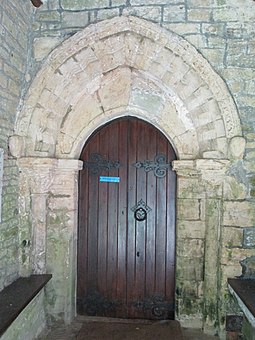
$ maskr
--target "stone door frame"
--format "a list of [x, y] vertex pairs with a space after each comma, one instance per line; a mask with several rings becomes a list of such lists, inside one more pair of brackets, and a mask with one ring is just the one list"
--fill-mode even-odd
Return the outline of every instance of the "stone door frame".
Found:
[[[179, 310], [177, 318], [187, 324], [213, 326], [218, 315], [209, 313], [212, 307], [217, 309], [217, 298], [220, 288], [212, 270], [219, 270], [219, 239], [221, 231], [221, 208], [224, 201], [223, 187], [227, 170], [231, 161], [242, 158], [245, 145], [235, 104], [224, 82], [195, 48], [179, 36], [142, 19], [131, 17], [117, 17], [90, 26], [68, 39], [50, 54], [30, 87], [17, 121], [15, 133], [9, 140], [10, 153], [17, 158], [20, 171], [20, 237], [31, 241], [31, 246], [21, 250], [20, 258], [20, 274], [52, 272], [53, 278], [47, 289], [47, 307], [49, 314], [69, 322], [76, 314], [76, 256], [78, 197], [77, 177], [82, 165], [78, 159], [84, 144], [93, 132], [108, 121], [127, 115], [143, 119], [162, 131], [175, 148], [178, 160], [173, 163], [178, 176], [177, 213], [177, 286], [187, 290], [188, 285], [195, 281], [197, 294], [192, 312], [188, 318], [183, 293], [177, 295]], [[195, 259], [193, 272], [189, 273], [187, 261], [190, 255]], [[195, 243], [197, 252], [185, 252], [182, 246], [185, 242], [190, 250]], [[206, 319], [202, 314], [201, 304], [208, 310]], [[132, 44], [136, 49], [128, 49]], [[205, 269], [201, 270], [201, 260]]]

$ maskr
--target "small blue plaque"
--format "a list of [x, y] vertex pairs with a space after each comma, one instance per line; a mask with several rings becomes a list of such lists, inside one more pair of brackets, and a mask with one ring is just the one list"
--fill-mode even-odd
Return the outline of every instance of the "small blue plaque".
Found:
[[104, 176], [100, 176], [100, 182], [110, 182], [119, 183], [120, 181], [120, 177], [112, 177]]

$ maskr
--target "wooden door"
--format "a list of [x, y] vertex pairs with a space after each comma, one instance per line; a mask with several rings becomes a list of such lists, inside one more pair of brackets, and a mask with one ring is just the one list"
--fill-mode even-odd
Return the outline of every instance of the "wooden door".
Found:
[[149, 124], [139, 119], [128, 117], [128, 118], [116, 120], [105, 126], [95, 133], [86, 144], [80, 156], [84, 163], [84, 169], [80, 172], [79, 191], [78, 269], [77, 310], [79, 314], [127, 318], [174, 319], [175, 263], [175, 202], [176, 180], [175, 172], [171, 170], [171, 161], [175, 159], [175, 153], [169, 142], [162, 133]]

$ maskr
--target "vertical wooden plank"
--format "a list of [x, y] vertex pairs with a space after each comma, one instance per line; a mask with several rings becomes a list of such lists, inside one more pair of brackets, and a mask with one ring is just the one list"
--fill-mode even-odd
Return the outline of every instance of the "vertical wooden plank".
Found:
[[[145, 295], [150, 298], [155, 292], [155, 236], [156, 222], [157, 224], [156, 215], [156, 188], [157, 190], [156, 182], [156, 178], [153, 171], [149, 171], [147, 175], [147, 204], [152, 210], [148, 213], [147, 220], [146, 250], [146, 286]], [[154, 160], [157, 151], [156, 148], [156, 131], [149, 126], [148, 128], [150, 132], [150, 141], [148, 144], [148, 160]]]
[[[139, 300], [144, 300], [145, 296], [145, 277], [146, 249], [145, 245], [146, 229], [146, 220], [142, 221], [136, 221], [136, 247], [134, 256], [136, 256], [135, 288], [135, 292], [134, 296], [136, 301]], [[147, 151], [149, 140], [147, 133], [147, 127], [145, 123], [141, 121], [138, 121], [137, 130], [137, 155], [136, 162], [140, 161], [144, 162], [147, 158]], [[133, 204], [138, 204], [139, 201], [142, 200], [147, 204], [147, 198], [146, 173], [143, 168], [137, 170], [136, 200]], [[136, 309], [135, 317], [143, 317], [144, 311]]]
[[[88, 171], [88, 213], [87, 218], [88, 240], [87, 244], [88, 254], [88, 258], [87, 285], [90, 290], [96, 290], [98, 289], [97, 285], [98, 279], [97, 280], [98, 264], [98, 255], [97, 251], [98, 247], [98, 176], [93, 176], [89, 170]], [[93, 139], [93, 143], [90, 143], [89, 148], [89, 152], [87, 160], [91, 159], [90, 158], [91, 154], [98, 153], [99, 147], [99, 134], [96, 134]]]
[[[175, 231], [176, 215], [176, 173], [171, 170], [168, 172], [167, 179], [167, 227], [166, 225], [167, 231], [166, 258], [166, 298], [174, 308], [175, 286], [175, 253], [176, 235]], [[170, 144], [168, 146], [168, 158], [170, 162], [175, 159], [175, 155], [172, 148]], [[169, 316], [170, 318], [174, 318], [174, 310]]]
[[127, 299], [128, 317], [133, 319], [134, 315], [134, 310], [133, 301], [136, 296], [135, 289], [135, 282], [136, 260], [136, 223], [134, 218], [134, 214], [131, 209], [135, 206], [136, 202], [136, 170], [133, 164], [136, 163], [136, 157], [137, 143], [138, 143], [136, 130], [137, 128], [137, 121], [131, 118], [129, 119], [128, 140], [128, 198], [127, 211], [128, 215], [127, 236]]
[[[102, 296], [107, 296], [107, 285], [105, 284], [107, 275], [107, 260], [108, 238], [108, 183], [99, 182], [100, 175], [102, 175], [102, 173], [98, 176], [99, 188], [99, 198], [98, 221], [98, 290]], [[106, 143], [109, 134], [108, 129], [101, 129], [99, 133], [100, 140], [99, 143], [99, 152], [102, 156], [104, 160], [108, 160], [109, 148], [109, 143]]]
[[[156, 250], [156, 293], [165, 295], [165, 278], [166, 280], [165, 274], [166, 262], [165, 258], [166, 236], [166, 177], [161, 178], [159, 176], [157, 179], [157, 196], [156, 219], [156, 242], [155, 246]], [[165, 138], [161, 134], [157, 133], [157, 155], [161, 154], [166, 155], [166, 151]]]
[[127, 261], [127, 178], [128, 166], [127, 162], [128, 152], [127, 147], [128, 149], [127, 138], [128, 134], [127, 131], [129, 124], [128, 120], [125, 119], [120, 121], [118, 125], [118, 136], [119, 134], [118, 149], [119, 154], [118, 158], [120, 163], [119, 173], [120, 181], [119, 186], [118, 201], [118, 250], [117, 261], [118, 259], [117, 268], [117, 292], [116, 296], [118, 301], [122, 301], [118, 308], [116, 317], [127, 317], [127, 307], [126, 309], [127, 301], [127, 267], [126, 269]]
[[[118, 233], [117, 229], [118, 221], [118, 191], [119, 183], [108, 183], [108, 240], [107, 271], [107, 278], [106, 282], [107, 286], [107, 298], [111, 301], [116, 300], [117, 296], [117, 251]], [[109, 132], [105, 143], [109, 143], [108, 159], [112, 161], [118, 161], [118, 124], [115, 122], [108, 126], [108, 130]], [[118, 169], [112, 169], [110, 173], [104, 175], [113, 176], [118, 176]], [[113, 316], [109, 310], [109, 316]]]

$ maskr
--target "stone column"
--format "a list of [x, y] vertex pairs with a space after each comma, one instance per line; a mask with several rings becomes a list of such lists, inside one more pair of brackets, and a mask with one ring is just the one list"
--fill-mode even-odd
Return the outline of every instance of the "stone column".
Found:
[[20, 201], [21, 223], [21, 239], [26, 240], [26, 246], [31, 249], [24, 255], [24, 250], [21, 257], [21, 274], [42, 273], [48, 272], [53, 274], [53, 277], [47, 286], [46, 295], [48, 303], [47, 306], [48, 313], [57, 318], [62, 317], [68, 322], [75, 316], [76, 259], [77, 227], [78, 197], [78, 182], [77, 180], [78, 172], [81, 168], [81, 162], [77, 160], [61, 159], [31, 158], [20, 158], [19, 162], [21, 186]]
[[53, 181], [54, 173], [54, 159], [25, 158], [21, 158], [18, 162], [20, 173], [20, 216], [21, 220], [20, 231], [20, 239], [22, 250], [20, 273], [22, 275], [41, 274], [46, 272], [46, 203], [50, 188]]
[[77, 265], [77, 243], [78, 189], [78, 171], [82, 166], [82, 162], [74, 160], [62, 160], [58, 161], [55, 171], [54, 181], [52, 184], [50, 194], [48, 198], [47, 221], [47, 270], [53, 274], [50, 289], [48, 289], [49, 307], [49, 311], [54, 317], [58, 317], [63, 313], [65, 322], [70, 322], [76, 314], [76, 287]]
[[202, 160], [184, 161], [174, 161], [173, 166], [177, 173], [178, 177], [177, 210], [177, 298], [179, 305], [179, 316], [180, 320], [193, 327], [203, 327], [207, 333], [213, 333], [217, 327], [218, 319], [219, 282], [220, 252], [221, 223], [223, 192], [222, 187], [228, 161], [222, 160], [212, 160], [200, 159]]
[[219, 316], [220, 310], [219, 301], [221, 297], [221, 275], [220, 271], [221, 255], [221, 239], [222, 229], [223, 207], [224, 196], [223, 195], [223, 185], [227, 169], [229, 165], [229, 161], [225, 160], [197, 160], [196, 165], [201, 174], [201, 180], [203, 181], [205, 190], [205, 243], [204, 266], [204, 318], [204, 322], [203, 326], [206, 333], [215, 334], [215, 330], [218, 329], [220, 321]]

